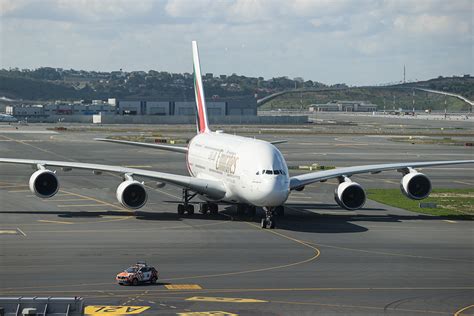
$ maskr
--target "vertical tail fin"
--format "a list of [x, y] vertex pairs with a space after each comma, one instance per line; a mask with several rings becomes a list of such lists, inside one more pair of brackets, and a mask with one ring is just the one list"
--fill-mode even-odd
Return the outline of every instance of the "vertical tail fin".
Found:
[[197, 117], [197, 129], [198, 133], [206, 133], [210, 131], [208, 124], [206, 108], [205, 98], [200, 67], [199, 57], [197, 44], [196, 40], [192, 42], [193, 58], [194, 82], [194, 86], [196, 102], [197, 109], [196, 113]]

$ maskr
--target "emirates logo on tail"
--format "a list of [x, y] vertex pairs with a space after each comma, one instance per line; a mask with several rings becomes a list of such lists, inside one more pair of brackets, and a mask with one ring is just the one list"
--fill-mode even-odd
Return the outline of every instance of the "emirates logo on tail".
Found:
[[205, 133], [210, 131], [208, 124], [206, 108], [204, 91], [202, 81], [202, 77], [200, 68], [199, 55], [198, 51], [197, 42], [193, 40], [192, 44], [193, 56], [194, 84], [196, 104], [197, 128], [198, 133]]

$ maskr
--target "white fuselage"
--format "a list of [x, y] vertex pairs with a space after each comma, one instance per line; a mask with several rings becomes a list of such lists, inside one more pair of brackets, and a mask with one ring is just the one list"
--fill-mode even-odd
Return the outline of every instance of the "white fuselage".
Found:
[[289, 179], [287, 165], [280, 151], [270, 143], [259, 140], [216, 132], [197, 134], [188, 144], [187, 165], [190, 175], [197, 178], [217, 180], [223, 182], [226, 187], [226, 195], [221, 201], [236, 203], [241, 203], [265, 207], [272, 207], [281, 205], [287, 200], [289, 193]]

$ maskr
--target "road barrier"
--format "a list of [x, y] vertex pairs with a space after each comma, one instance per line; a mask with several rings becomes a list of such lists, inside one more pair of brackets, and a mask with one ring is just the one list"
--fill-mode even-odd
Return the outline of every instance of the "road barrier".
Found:
[[75, 316], [84, 315], [84, 302], [82, 297], [27, 297], [19, 296], [17, 297], [0, 297], [0, 316], [17, 316], [30, 315], [53, 316]]

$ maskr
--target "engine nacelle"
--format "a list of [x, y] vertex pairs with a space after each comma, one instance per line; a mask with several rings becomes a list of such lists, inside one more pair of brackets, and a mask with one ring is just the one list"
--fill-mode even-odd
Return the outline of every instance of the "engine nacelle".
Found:
[[409, 198], [416, 200], [420, 200], [428, 197], [431, 191], [432, 187], [431, 182], [427, 176], [414, 170], [412, 170], [403, 177], [400, 184], [400, 188], [403, 194]]
[[39, 169], [30, 176], [29, 183], [29, 187], [32, 193], [36, 195], [41, 198], [50, 198], [58, 192], [59, 188], [59, 181], [56, 175], [53, 171], [45, 169]]
[[343, 182], [339, 184], [335, 191], [335, 199], [338, 205], [343, 208], [349, 210], [355, 210], [359, 209], [363, 207], [366, 201], [366, 195], [364, 190], [361, 185], [355, 182], [349, 180]]
[[143, 184], [135, 180], [126, 180], [121, 183], [118, 187], [116, 192], [116, 196], [120, 204], [126, 208], [131, 209], [138, 209], [142, 207], [146, 204], [147, 200], [147, 193]]

